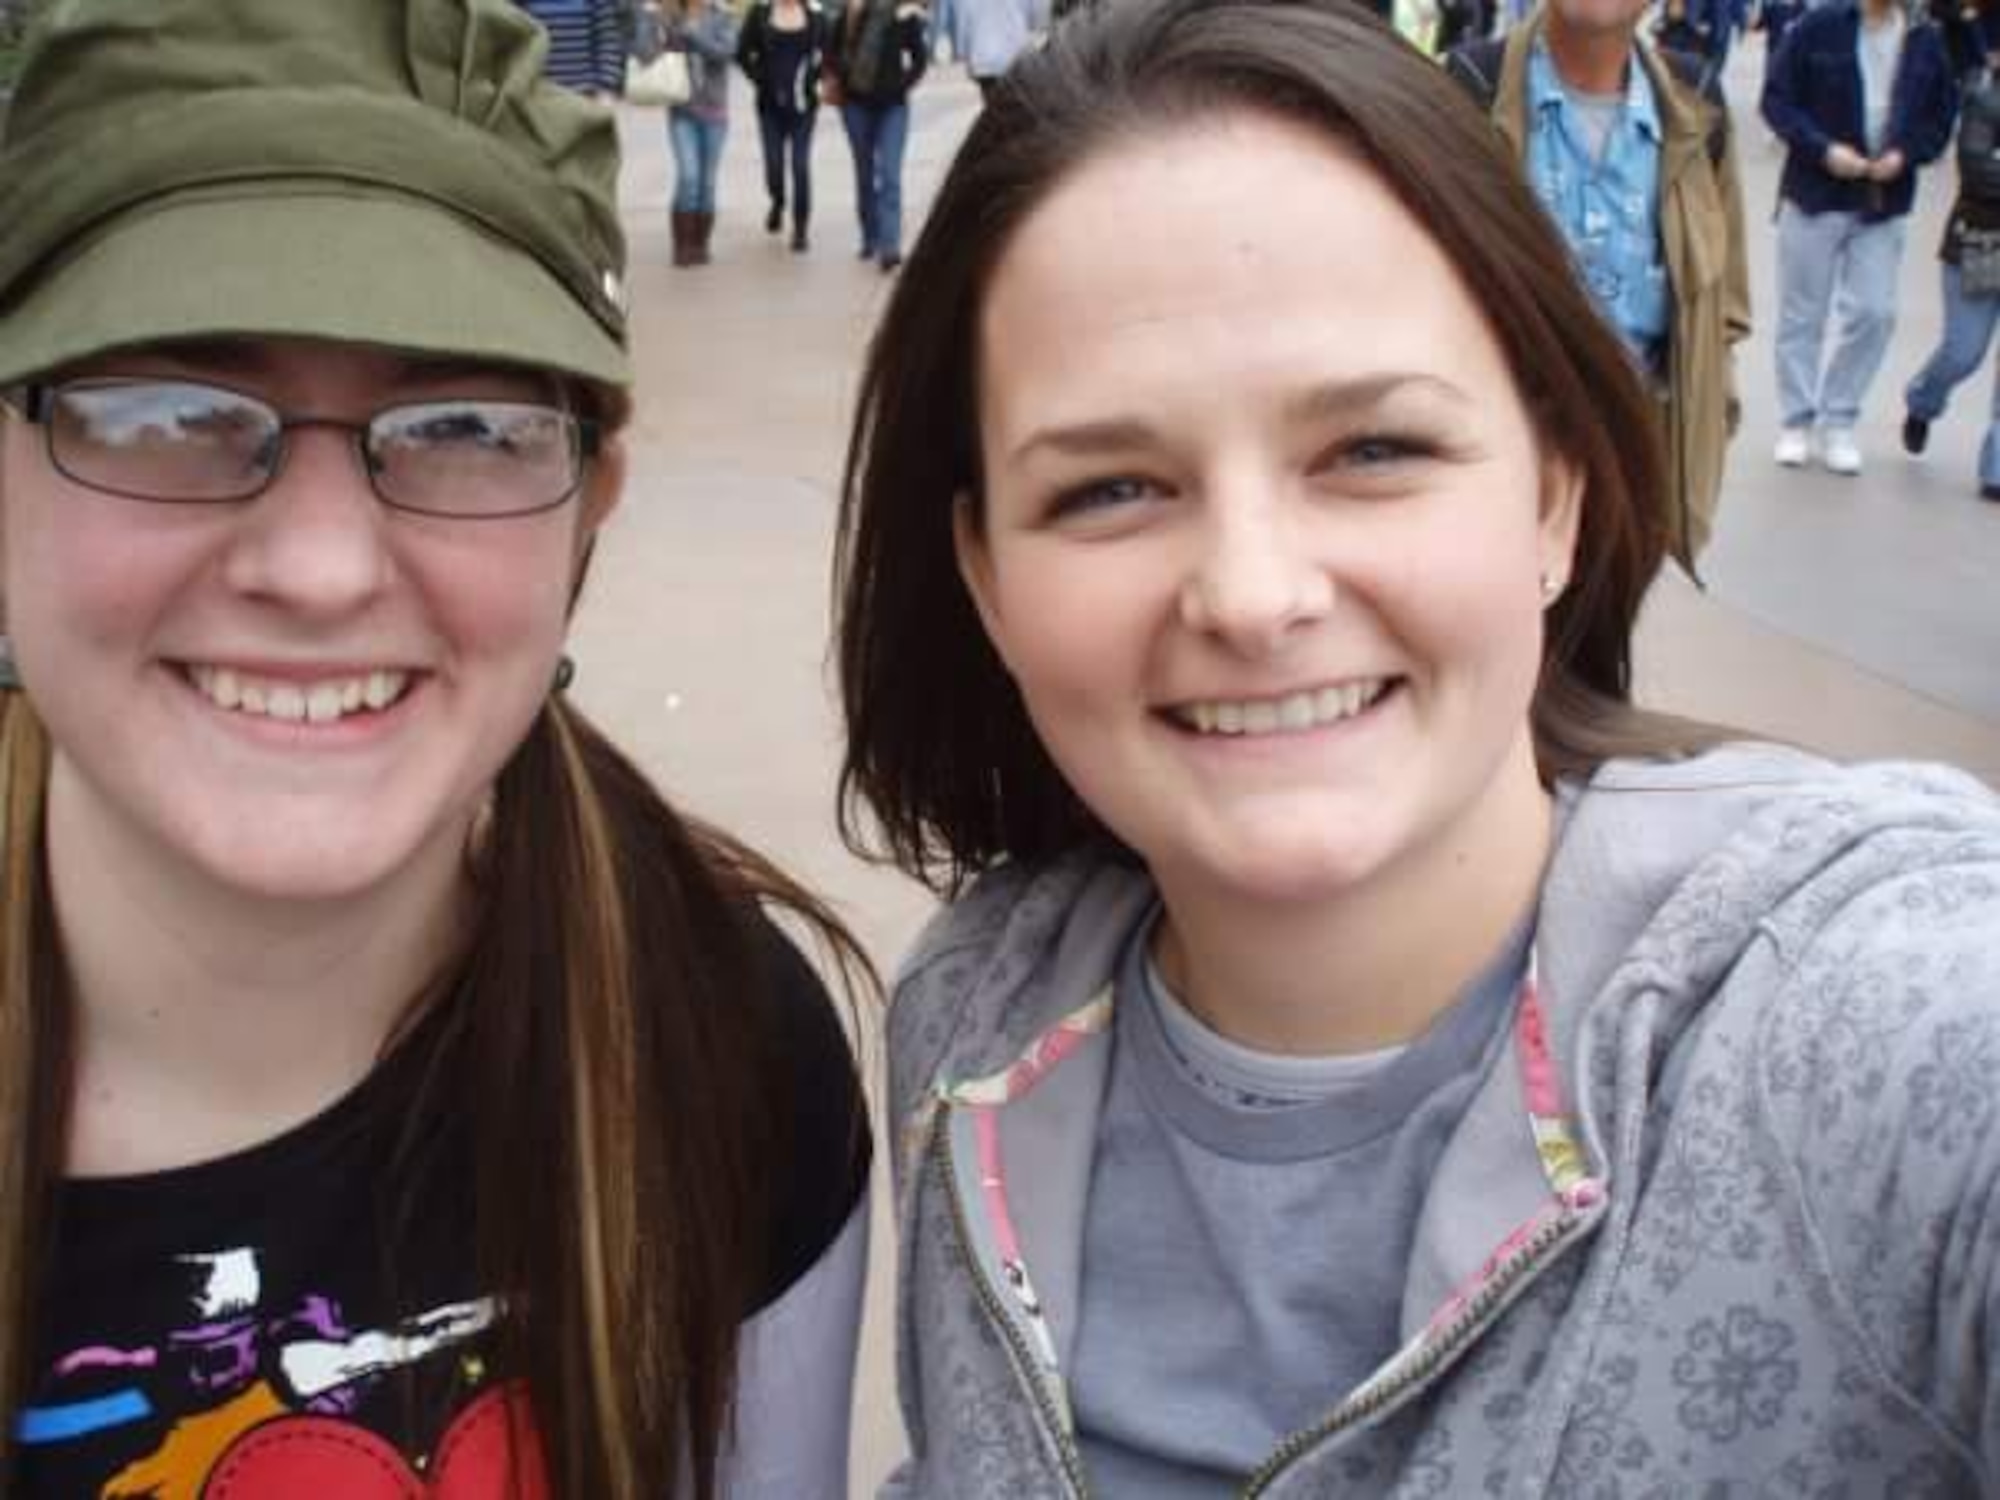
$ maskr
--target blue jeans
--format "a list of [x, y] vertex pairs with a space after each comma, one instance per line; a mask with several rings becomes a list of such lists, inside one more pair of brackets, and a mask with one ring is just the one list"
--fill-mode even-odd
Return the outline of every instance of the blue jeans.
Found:
[[901, 177], [909, 124], [908, 103], [849, 102], [842, 107], [842, 117], [856, 168], [857, 204], [864, 253], [885, 257], [900, 254], [902, 231]]
[[[1963, 293], [1959, 267], [1942, 263], [1941, 276], [1944, 328], [1937, 348], [1905, 390], [1907, 413], [1929, 423], [1942, 415], [1954, 388], [1978, 370], [1985, 358], [2000, 318], [2000, 296], [1969, 297]], [[2000, 485], [2000, 381], [1996, 381], [1987, 428], [1979, 456], [1979, 478], [1982, 486]]]
[[727, 132], [727, 120], [712, 120], [680, 107], [668, 111], [668, 133], [675, 166], [675, 187], [671, 206], [673, 212], [715, 213], [717, 171]]
[[[1775, 343], [1780, 419], [1785, 427], [1851, 428], [1857, 421], [1865, 394], [1880, 366], [1894, 328], [1898, 271], [1908, 220], [1903, 216], [1870, 222], [1853, 212], [1806, 214], [1788, 200], [1781, 205], [1777, 231], [1780, 304]], [[1826, 349], [1826, 326], [1830, 309], [1834, 323], [1830, 354]]]
[[791, 198], [794, 227], [803, 230], [810, 221], [812, 204], [811, 154], [816, 112], [793, 113], [760, 108], [758, 115], [768, 197], [773, 207], [782, 210], [786, 202], [786, 167], [789, 160], [792, 191]]

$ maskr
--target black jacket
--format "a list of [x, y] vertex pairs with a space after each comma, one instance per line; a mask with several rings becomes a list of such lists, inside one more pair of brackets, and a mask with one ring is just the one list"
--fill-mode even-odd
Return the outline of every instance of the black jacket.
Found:
[[859, 103], [884, 105], [903, 102], [922, 76], [928, 63], [930, 43], [925, 8], [912, 0], [851, 0], [839, 17], [830, 56], [845, 97]]
[[1956, 151], [1961, 197], [2000, 207], [2000, 79], [1985, 73], [1965, 92]]
[[834, 18], [814, 0], [805, 0], [806, 24], [806, 54], [791, 97], [782, 97], [777, 90], [782, 81], [769, 77], [768, 66], [772, 0], [754, 0], [743, 16], [735, 60], [754, 88], [757, 109], [795, 114], [811, 113], [818, 105], [817, 83], [824, 67], [835, 28]]

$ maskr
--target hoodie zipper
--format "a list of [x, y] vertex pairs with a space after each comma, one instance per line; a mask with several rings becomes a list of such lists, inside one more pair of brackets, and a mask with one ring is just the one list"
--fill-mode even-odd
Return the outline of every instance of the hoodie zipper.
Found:
[[1522, 1282], [1543, 1268], [1548, 1258], [1580, 1227], [1588, 1225], [1591, 1215], [1567, 1203], [1508, 1258], [1470, 1297], [1452, 1323], [1401, 1369], [1380, 1383], [1366, 1386], [1334, 1409], [1321, 1423], [1292, 1435], [1247, 1479], [1239, 1500], [1253, 1500], [1265, 1494], [1301, 1456], [1332, 1437], [1376, 1415], [1425, 1382], [1464, 1347]]
[[1025, 1382], [1046, 1432], [1058, 1454], [1063, 1474], [1074, 1500], [1090, 1500], [1081, 1453], [1070, 1436], [1059, 1402], [1038, 1372], [1038, 1362], [1026, 1338], [1011, 1319], [973, 1247], [965, 1209], [957, 1191], [949, 1147], [948, 1124], [951, 1109], [947, 1106], [937, 1109], [931, 1133], [931, 1155], [948, 1202], [957, 1245], [967, 1265], [977, 1297], [991, 1324], [999, 1331], [1011, 1351], [1018, 1376]]

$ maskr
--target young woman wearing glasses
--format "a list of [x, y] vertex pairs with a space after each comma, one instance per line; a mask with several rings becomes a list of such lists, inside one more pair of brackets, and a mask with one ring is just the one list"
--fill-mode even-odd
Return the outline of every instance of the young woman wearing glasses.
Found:
[[565, 696], [564, 632], [592, 545], [620, 493], [627, 378], [610, 117], [540, 78], [538, 33], [504, 0], [301, 8], [284, 0], [82, 0], [62, 8], [30, 57], [0, 143], [0, 577], [11, 656], [0, 721], [0, 1488], [9, 1494], [605, 1496], [844, 1495], [847, 1410], [863, 1252], [867, 1133], [839, 1014], [762, 906], [784, 907], [849, 964], [853, 947], [818, 905], [752, 852], [675, 814]]
[[889, 854], [957, 897], [902, 968], [889, 1022], [910, 1453], [896, 1497], [1339, 1497], [1997, 1493], [2000, 1423], [2000, 802], [1941, 767], [1841, 767], [1644, 713], [1630, 702], [1631, 627], [1662, 552], [1657, 414], [1492, 131], [1435, 66], [1344, 0], [1099, 0], [1019, 63], [971, 130], [890, 300], [863, 383], [844, 519], [841, 655], [850, 725], [846, 784]]

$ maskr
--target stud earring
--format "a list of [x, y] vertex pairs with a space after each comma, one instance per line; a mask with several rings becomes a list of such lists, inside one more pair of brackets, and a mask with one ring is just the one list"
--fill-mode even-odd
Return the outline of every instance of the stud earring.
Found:
[[1564, 586], [1563, 582], [1545, 571], [1540, 576], [1539, 583], [1541, 600], [1545, 606], [1554, 603], [1561, 594]]
[[560, 693], [566, 691], [574, 681], [576, 674], [576, 667], [573, 659], [565, 653], [559, 660], [553, 683], [553, 692]]

